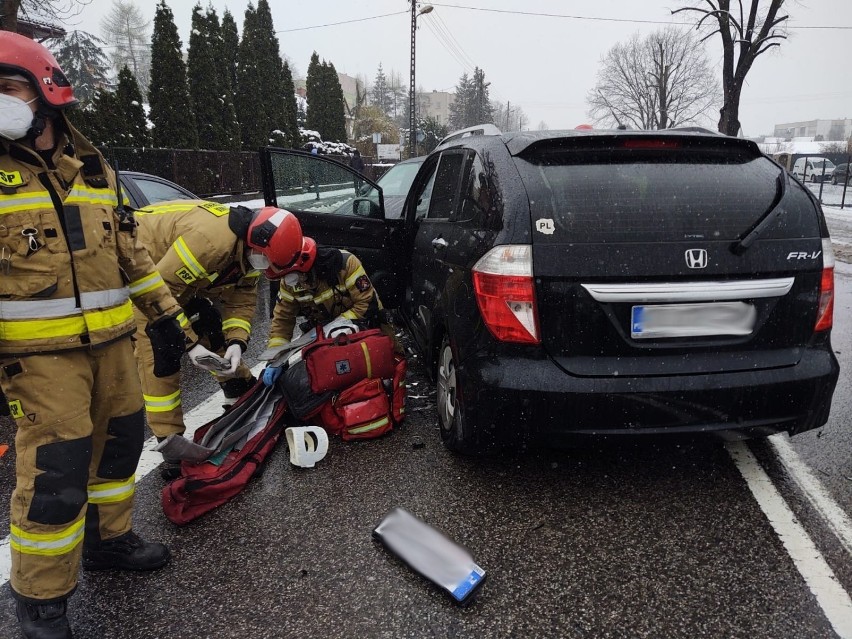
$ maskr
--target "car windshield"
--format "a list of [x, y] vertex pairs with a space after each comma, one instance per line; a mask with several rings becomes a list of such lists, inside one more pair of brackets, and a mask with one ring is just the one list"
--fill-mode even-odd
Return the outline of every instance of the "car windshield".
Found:
[[394, 196], [405, 197], [422, 163], [403, 163], [396, 165], [390, 169], [378, 180], [378, 184], [382, 189], [385, 196]]

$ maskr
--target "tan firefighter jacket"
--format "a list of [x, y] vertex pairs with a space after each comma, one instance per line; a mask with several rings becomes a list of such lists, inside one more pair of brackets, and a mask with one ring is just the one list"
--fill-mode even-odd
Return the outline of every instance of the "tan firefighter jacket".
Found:
[[211, 202], [195, 200], [175, 200], [151, 205], [136, 212], [140, 238], [156, 263], [159, 271], [175, 297], [182, 306], [196, 296], [222, 300], [223, 330], [226, 341], [238, 340], [244, 344], [248, 342], [257, 301], [257, 288], [261, 272], [251, 270], [244, 257], [244, 243], [228, 226], [230, 207]]
[[338, 272], [337, 281], [330, 283], [316, 278], [316, 267], [309, 274], [307, 282], [293, 287], [285, 285], [282, 278], [271, 325], [268, 349], [287, 344], [292, 338], [297, 316], [304, 316], [313, 323], [327, 323], [339, 317], [350, 319], [364, 319], [372, 303], [380, 310], [381, 304], [369, 278], [359, 259], [347, 251], [341, 251], [344, 259], [344, 268]]
[[[120, 220], [116, 212], [115, 176], [99, 152], [61, 117], [55, 124], [70, 133], [58, 133], [58, 146], [51, 159], [54, 170], [36, 152], [22, 145], [4, 140], [0, 144], [0, 355], [19, 355], [57, 351], [103, 344], [135, 332], [132, 302], [152, 321], [181, 312], [139, 239], [131, 216]], [[190, 341], [197, 341], [190, 328]]]

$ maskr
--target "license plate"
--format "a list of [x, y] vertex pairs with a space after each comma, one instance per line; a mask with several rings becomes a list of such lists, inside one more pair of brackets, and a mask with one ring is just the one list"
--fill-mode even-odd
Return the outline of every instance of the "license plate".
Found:
[[757, 316], [755, 306], [742, 302], [707, 303], [633, 306], [631, 314], [631, 338], [638, 339], [708, 336], [742, 336], [752, 334]]

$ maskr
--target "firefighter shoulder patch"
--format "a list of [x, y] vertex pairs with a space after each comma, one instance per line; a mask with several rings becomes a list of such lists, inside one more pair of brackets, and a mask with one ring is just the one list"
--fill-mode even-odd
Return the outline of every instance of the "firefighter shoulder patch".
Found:
[[184, 282], [188, 284], [193, 283], [197, 279], [193, 273], [186, 267], [182, 267], [175, 272], [177, 277]]
[[4, 186], [19, 186], [24, 184], [24, 182], [20, 172], [18, 171], [11, 171], [9, 172], [0, 170], [0, 183]]
[[21, 400], [13, 400], [8, 402], [9, 407], [11, 416], [16, 419], [24, 418], [24, 413], [22, 407]]
[[372, 287], [371, 283], [367, 275], [362, 275], [355, 280], [355, 286], [360, 292], [364, 292], [368, 290]]
[[214, 215], [218, 217], [224, 216], [230, 212], [230, 208], [226, 206], [219, 204], [210, 202], [206, 202], [200, 205], [200, 207], [206, 210]]

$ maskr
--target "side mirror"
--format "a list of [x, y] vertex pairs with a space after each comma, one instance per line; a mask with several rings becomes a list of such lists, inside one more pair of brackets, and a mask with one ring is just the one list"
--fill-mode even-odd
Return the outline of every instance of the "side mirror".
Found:
[[376, 202], [368, 198], [359, 197], [352, 201], [352, 212], [355, 216], [381, 219], [382, 217], [381, 209]]

